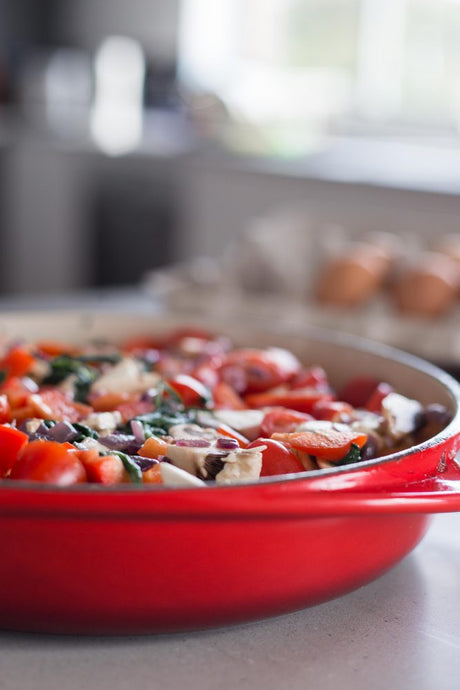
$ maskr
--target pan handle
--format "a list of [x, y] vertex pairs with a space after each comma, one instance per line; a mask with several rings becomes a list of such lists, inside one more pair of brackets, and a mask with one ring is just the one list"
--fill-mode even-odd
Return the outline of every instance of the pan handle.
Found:
[[[309, 514], [323, 515], [369, 513], [375, 514], [382, 513], [424, 513], [428, 514], [452, 512], [460, 512], [460, 478], [446, 478], [438, 476], [426, 480], [417, 482], [400, 489], [387, 489], [372, 491], [351, 491], [309, 492], [304, 492], [302, 501], [305, 515], [305, 507]], [[296, 496], [294, 502], [296, 507], [292, 504], [293, 512], [300, 513], [300, 506]]]
[[[318, 517], [369, 514], [400, 514], [417, 513], [428, 514], [454, 512], [460, 512], [460, 469], [449, 471], [407, 485], [401, 488], [387, 488], [372, 490], [316, 490], [300, 482], [285, 485], [282, 498], [272, 486], [264, 497], [271, 502], [265, 506], [272, 515], [288, 517]], [[260, 515], [263, 510], [260, 505], [252, 505], [254, 511]], [[248, 512], [252, 512], [248, 505]]]

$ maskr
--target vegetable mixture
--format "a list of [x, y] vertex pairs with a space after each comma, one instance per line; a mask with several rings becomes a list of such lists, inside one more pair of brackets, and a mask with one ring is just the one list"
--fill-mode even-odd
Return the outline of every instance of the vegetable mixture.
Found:
[[450, 413], [440, 404], [425, 406], [396, 392], [388, 383], [367, 377], [355, 378], [339, 391], [333, 389], [324, 370], [318, 366], [304, 366], [293, 353], [281, 348], [234, 348], [228, 338], [194, 330], [181, 330], [159, 338], [140, 338], [118, 346], [98, 342], [81, 348], [59, 342], [17, 343], [5, 345], [0, 354], [0, 480], [31, 480], [64, 486], [84, 482], [109, 485], [123, 482], [177, 486], [233, 483], [356, 463], [407, 448], [439, 432], [450, 420]]

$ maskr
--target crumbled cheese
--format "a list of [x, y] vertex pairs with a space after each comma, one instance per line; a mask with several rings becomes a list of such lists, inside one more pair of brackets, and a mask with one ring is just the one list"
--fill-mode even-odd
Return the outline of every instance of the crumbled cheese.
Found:
[[408, 434], [414, 432], [417, 427], [419, 417], [423, 410], [421, 403], [394, 392], [391, 392], [382, 400], [382, 413], [386, 423], [388, 432], [394, 440], [399, 440]]
[[31, 418], [33, 419], [28, 419], [25, 423], [25, 430], [27, 434], [31, 434], [35, 433], [41, 424], [42, 424], [43, 420], [42, 418]]
[[98, 440], [91, 437], [88, 437], [80, 441], [75, 444], [77, 448], [84, 450], [90, 450], [94, 449], [101, 453], [105, 455], [111, 451], [108, 448], [99, 442]]
[[115, 430], [122, 421], [122, 417], [120, 411], [114, 411], [108, 412], [93, 413], [83, 420], [81, 423], [97, 431], [110, 433]]
[[160, 376], [153, 372], [145, 372], [142, 362], [130, 357], [125, 357], [105, 372], [92, 384], [91, 389], [92, 393], [106, 393], [123, 391], [129, 393], [140, 393], [156, 386], [160, 380]]

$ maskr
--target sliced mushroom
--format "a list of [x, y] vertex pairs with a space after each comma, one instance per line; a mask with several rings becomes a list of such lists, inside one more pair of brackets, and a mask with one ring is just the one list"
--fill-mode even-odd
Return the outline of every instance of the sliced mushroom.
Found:
[[165, 486], [181, 487], [182, 486], [194, 486], [205, 487], [206, 485], [204, 481], [177, 467], [167, 462], [160, 462], [160, 468], [162, 481]]

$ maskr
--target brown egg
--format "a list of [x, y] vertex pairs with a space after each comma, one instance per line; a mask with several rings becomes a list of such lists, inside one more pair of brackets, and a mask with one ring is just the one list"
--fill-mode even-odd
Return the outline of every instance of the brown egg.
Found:
[[354, 307], [362, 304], [374, 296], [382, 284], [388, 269], [388, 260], [385, 252], [376, 247], [362, 243], [357, 243], [349, 246], [338, 256], [334, 257], [327, 261], [319, 276], [316, 288], [316, 295], [319, 301], [332, 305], [344, 307]]
[[434, 252], [426, 252], [421, 255], [416, 264], [406, 269], [400, 276], [394, 287], [394, 297], [398, 308], [404, 313], [427, 317], [434, 317], [444, 314], [453, 306], [460, 281], [460, 269], [454, 260], [442, 254]]
[[458, 234], [453, 233], [445, 235], [438, 240], [435, 245], [435, 251], [444, 254], [454, 260], [460, 265], [460, 233]]

